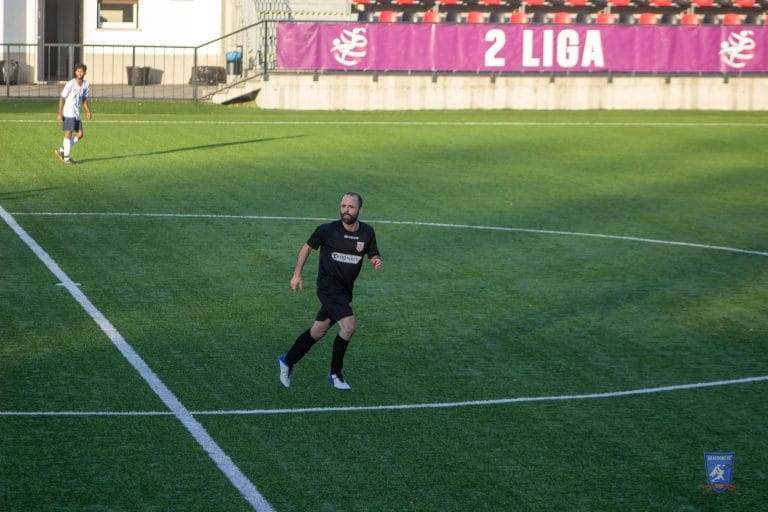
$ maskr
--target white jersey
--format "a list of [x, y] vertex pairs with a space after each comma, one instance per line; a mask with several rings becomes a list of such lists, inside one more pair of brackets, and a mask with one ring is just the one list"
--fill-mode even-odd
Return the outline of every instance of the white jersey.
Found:
[[61, 94], [61, 98], [65, 100], [62, 112], [62, 117], [80, 119], [80, 112], [83, 101], [87, 100], [89, 96], [89, 84], [87, 80], [83, 79], [82, 84], [78, 84], [76, 79], [71, 79], [64, 87]]

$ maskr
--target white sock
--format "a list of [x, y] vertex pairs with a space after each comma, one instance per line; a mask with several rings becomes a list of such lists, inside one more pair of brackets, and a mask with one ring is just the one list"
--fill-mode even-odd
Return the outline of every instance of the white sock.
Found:
[[63, 150], [64, 156], [65, 158], [69, 158], [70, 153], [71, 149], [71, 140], [66, 138], [64, 138], [63, 143]]
[[73, 136], [71, 139], [71, 145], [75, 145], [78, 141], [79, 140], [77, 136]]

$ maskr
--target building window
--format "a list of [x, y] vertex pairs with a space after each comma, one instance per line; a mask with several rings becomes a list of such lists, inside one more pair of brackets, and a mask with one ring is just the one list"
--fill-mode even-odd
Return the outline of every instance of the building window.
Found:
[[138, 0], [98, 0], [98, 28], [109, 28], [134, 29], [138, 28]]

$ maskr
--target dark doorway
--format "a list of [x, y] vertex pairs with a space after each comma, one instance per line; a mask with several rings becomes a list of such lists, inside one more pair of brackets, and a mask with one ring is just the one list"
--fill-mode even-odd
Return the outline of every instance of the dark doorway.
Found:
[[73, 77], [73, 66], [79, 62], [82, 56], [82, 36], [83, 32], [82, 13], [83, 0], [42, 0], [40, 5], [41, 13], [40, 12], [42, 38], [41, 59], [42, 72], [41, 79], [45, 81], [65, 81]]

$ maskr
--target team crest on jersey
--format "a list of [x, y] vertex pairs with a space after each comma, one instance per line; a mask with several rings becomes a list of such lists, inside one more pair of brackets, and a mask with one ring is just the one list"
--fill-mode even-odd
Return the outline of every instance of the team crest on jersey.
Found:
[[365, 247], [365, 243], [363, 242], [358, 241], [356, 244], [356, 248], [357, 252], [363, 252], [363, 251]]

